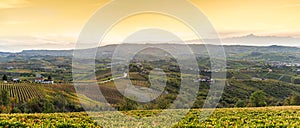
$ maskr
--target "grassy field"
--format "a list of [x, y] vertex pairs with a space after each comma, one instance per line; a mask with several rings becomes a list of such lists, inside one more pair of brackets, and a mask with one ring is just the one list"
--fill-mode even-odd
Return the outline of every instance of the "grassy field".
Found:
[[[198, 118], [200, 114], [201, 110], [192, 110], [188, 113], [186, 117], [172, 127], [237, 127], [235, 128], [244, 127], [296, 127], [300, 126], [300, 107], [296, 107], [276, 107], [254, 108], [240, 108], [220, 109], [216, 109], [212, 115], [204, 122], [199, 122]], [[0, 127], [56, 127], [65, 128], [76, 127], [80, 128], [85, 127], [99, 127], [96, 122], [85, 113], [81, 112], [82, 113], [62, 113], [40, 114], [0, 114]], [[144, 118], [148, 118], [154, 116], [161, 111], [154, 110], [152, 111], [134, 111], [122, 112], [127, 115], [139, 119]], [[128, 121], [120, 123], [120, 126], [127, 127], [132, 127], [137, 125], [141, 122], [132, 122], [131, 119], [124, 119]], [[97, 120], [100, 120], [104, 117], [103, 114], [93, 114], [98, 115]], [[151, 122], [151, 124], [145, 127], [156, 126], [156, 122]], [[174, 118], [172, 116], [163, 121], [168, 124], [168, 119]], [[106, 122], [109, 124], [115, 125], [114, 123]], [[109, 116], [114, 117], [114, 114]]]

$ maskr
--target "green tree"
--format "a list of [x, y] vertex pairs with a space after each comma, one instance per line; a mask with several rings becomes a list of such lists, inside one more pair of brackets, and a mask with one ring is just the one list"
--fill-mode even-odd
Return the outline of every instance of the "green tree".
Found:
[[246, 102], [243, 100], [239, 100], [237, 101], [235, 106], [239, 108], [246, 107]]
[[266, 100], [266, 96], [264, 92], [262, 91], [255, 91], [255, 92], [251, 94], [250, 99], [251, 104], [255, 107], [262, 107], [267, 105]]
[[7, 81], [8, 79], [7, 75], [3, 75], [2, 79], [3, 81]]
[[56, 108], [56, 111], [61, 112], [66, 112], [67, 111], [66, 108], [68, 104], [67, 100], [66, 99], [63, 94], [57, 93], [57, 95], [56, 95], [53, 103]]
[[50, 101], [46, 100], [44, 100], [43, 107], [43, 112], [46, 113], [50, 113], [55, 112], [55, 107]]
[[137, 102], [127, 98], [125, 98], [124, 102], [119, 104], [118, 106], [119, 110], [126, 111], [130, 110], [134, 110], [137, 109], [138, 105], [138, 103]]
[[291, 97], [290, 101], [290, 105], [300, 105], [300, 96], [296, 94], [295, 94]]
[[43, 112], [42, 109], [43, 109], [41, 103], [42, 101], [37, 98], [33, 98], [33, 99], [28, 100], [30, 101], [25, 102], [25, 105], [24, 112], [29, 113], [39, 113]]
[[51, 82], [52, 78], [49, 74], [48, 79], [49, 80], [50, 80]]
[[157, 104], [159, 109], [164, 109], [168, 108], [169, 103], [168, 99], [160, 98], [162, 99], [159, 99]]
[[13, 107], [13, 110], [12, 108], [11, 113], [22, 113], [22, 111], [17, 107]]
[[0, 101], [1, 103], [0, 104], [6, 106], [8, 106], [10, 102], [10, 98], [9, 93], [7, 90], [3, 89], [2, 88], [0, 96], [1, 100]]

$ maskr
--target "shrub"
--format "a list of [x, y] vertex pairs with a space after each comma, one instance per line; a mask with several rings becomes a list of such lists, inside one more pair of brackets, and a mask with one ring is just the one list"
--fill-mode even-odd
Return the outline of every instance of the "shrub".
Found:
[[262, 91], [255, 91], [255, 92], [251, 94], [250, 99], [250, 101], [253, 107], [262, 107], [267, 105], [266, 100], [266, 96], [264, 92]]
[[246, 102], [244, 100], [240, 100], [238, 101], [237, 101], [235, 106], [239, 108], [246, 107]]

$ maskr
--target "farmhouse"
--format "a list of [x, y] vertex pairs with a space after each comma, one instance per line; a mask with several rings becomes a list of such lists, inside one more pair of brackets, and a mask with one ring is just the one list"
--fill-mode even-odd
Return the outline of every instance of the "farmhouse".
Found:
[[54, 84], [54, 81], [50, 80], [45, 80], [40, 83], [44, 84]]
[[13, 78], [12, 81], [15, 82], [19, 82], [22, 81], [18, 78]]
[[45, 80], [44, 79], [42, 76], [41, 78], [37, 78], [35, 79], [35, 83], [40, 83]]

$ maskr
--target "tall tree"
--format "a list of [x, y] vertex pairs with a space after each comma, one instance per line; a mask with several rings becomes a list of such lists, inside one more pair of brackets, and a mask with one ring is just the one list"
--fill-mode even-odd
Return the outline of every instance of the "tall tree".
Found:
[[243, 100], [239, 100], [237, 101], [235, 106], [239, 108], [246, 107], [246, 102]]
[[7, 81], [8, 80], [7, 75], [3, 75], [2, 79], [3, 81]]
[[1, 89], [1, 95], [0, 93], [1, 102], [0, 100], [1, 104], [2, 105], [6, 106], [9, 105], [10, 101], [10, 99], [9, 92], [7, 90], [3, 89], [2, 91]]
[[251, 104], [255, 107], [262, 107], [267, 105], [266, 100], [266, 96], [264, 92], [262, 91], [255, 91], [255, 92], [251, 94], [250, 99]]
[[300, 96], [296, 94], [295, 94], [291, 97], [290, 101], [290, 105], [300, 105]]
[[53, 79], [52, 78], [49, 74], [48, 79], [49, 81]]

